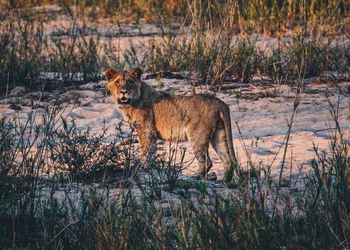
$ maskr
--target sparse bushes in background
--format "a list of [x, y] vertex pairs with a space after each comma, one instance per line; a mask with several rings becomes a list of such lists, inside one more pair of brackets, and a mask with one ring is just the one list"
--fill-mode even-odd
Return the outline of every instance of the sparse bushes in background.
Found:
[[300, 35], [294, 36], [289, 39], [280, 41], [278, 48], [267, 51], [263, 51], [256, 46], [256, 41], [252, 38], [238, 37], [233, 36], [226, 38], [220, 35], [216, 36], [203, 33], [197, 33], [192, 37], [188, 38], [178, 37], [166, 37], [159, 42], [151, 42], [145, 56], [144, 62], [139, 65], [150, 71], [187, 71], [200, 73], [201, 83], [220, 84], [224, 81], [232, 81], [236, 80], [240, 81], [249, 82], [255, 76], [264, 76], [269, 78], [276, 83], [281, 81], [285, 83], [293, 82], [293, 80], [314, 77], [321, 77], [326, 73], [333, 73], [338, 74], [337, 79], [347, 78], [350, 71], [349, 50], [350, 42], [339, 46], [336, 41], [322, 41], [322, 39], [310, 38]]
[[[188, 2], [186, 6], [190, 10], [189, 20], [184, 20], [185, 28], [178, 34], [167, 34], [165, 22], [162, 27], [164, 32], [161, 38], [147, 43], [143, 54], [132, 46], [130, 50], [124, 51], [117, 55], [111, 45], [105, 44], [103, 49], [101, 43], [101, 34], [91, 35], [85, 25], [78, 25], [78, 19], [84, 20], [84, 15], [76, 8], [65, 11], [71, 20], [71, 25], [68, 29], [53, 32], [48, 36], [45, 32], [42, 23], [44, 17], [16, 8], [7, 10], [0, 16], [1, 23], [0, 48], [2, 56], [0, 60], [0, 88], [3, 93], [17, 85], [25, 85], [32, 88], [50, 81], [57, 83], [77, 83], [99, 79], [101, 69], [107, 65], [115, 65], [120, 69], [140, 66], [150, 71], [184, 71], [197, 72], [200, 77], [200, 82], [206, 84], [220, 84], [225, 81], [236, 80], [248, 82], [255, 76], [265, 76], [276, 82], [289, 82], [306, 77], [322, 76], [326, 72], [332, 71], [337, 79], [348, 78], [349, 68], [349, 42], [341, 40], [340, 46], [337, 39], [323, 38], [315, 35], [311, 36], [308, 28], [303, 26], [302, 30], [287, 38], [279, 38], [279, 47], [270, 51], [262, 51], [256, 44], [256, 38], [246, 35], [236, 36], [234, 30], [239, 22], [234, 18], [237, 14], [240, 6], [236, 4], [226, 6], [225, 2], [214, 3], [197, 1], [199, 2]], [[339, 14], [347, 11], [346, 4], [341, 2], [337, 7], [346, 9], [338, 12], [342, 21], [346, 22], [346, 17]], [[65, 7], [70, 9], [71, 3], [66, 0]], [[323, 33], [316, 29], [311, 34], [318, 34]], [[98, 2], [89, 2], [88, 6], [94, 6]], [[316, 1], [312, 8], [318, 9]], [[254, 7], [258, 8], [263, 7], [263, 3]], [[255, 16], [246, 14], [246, 19]], [[157, 6], [164, 9], [167, 4]], [[85, 6], [83, 2], [79, 2], [79, 6]], [[130, 1], [126, 4], [137, 4]], [[124, 5], [123, 1], [118, 5]], [[283, 4], [282, 9], [287, 7]], [[277, 10], [272, 8], [272, 12]]]
[[[52, 81], [60, 83], [75, 82], [85, 82], [89, 80], [95, 80], [99, 78], [102, 60], [99, 49], [99, 36], [85, 38], [84, 33], [84, 27], [78, 27], [75, 20], [72, 18], [72, 27], [65, 31], [66, 37], [60, 38], [50, 37], [44, 34], [44, 30], [42, 21], [22, 14], [15, 10], [4, 14], [1, 27], [0, 40], [0, 52], [2, 56], [0, 59], [0, 89], [3, 94], [6, 89], [10, 89], [18, 85], [23, 85], [31, 88], [35, 88], [48, 81]], [[49, 78], [48, 73], [54, 74]]]
[[179, 20], [184, 21], [188, 24], [193, 23], [194, 20], [203, 27], [207, 27], [221, 26], [224, 19], [228, 19], [228, 24], [232, 29], [233, 32], [258, 33], [273, 34], [277, 35], [293, 28], [303, 27], [312, 30], [321, 25], [322, 32], [331, 33], [348, 30], [350, 5], [347, 0], [334, 0], [330, 1], [320, 0], [302, 1], [298, 0], [292, 1], [269, 1], [265, 0], [261, 1], [257, 0], [251, 1], [239, 1], [231, 0], [227, 1], [195, 0], [188, 1], [182, 0], [167, 0], [163, 1], [147, 0], [93, 0], [95, 1], [85, 0], [78, 1], [70, 0], [43, 0], [37, 1], [15, 0], [1, 0], [0, 6], [15, 8], [20, 8], [44, 5], [47, 4], [55, 4], [59, 5], [68, 11], [75, 6], [81, 15], [89, 16], [93, 19], [100, 17], [106, 17], [138, 21], [143, 19], [149, 22], [170, 20]]
[[226, 37], [221, 35], [213, 36], [199, 32], [189, 39], [174, 37], [166, 38], [159, 43], [155, 42], [150, 44], [150, 48], [147, 52], [144, 67], [151, 71], [165, 71], [169, 70], [176, 71], [183, 71], [198, 72], [204, 84], [219, 84], [226, 80], [231, 80], [235, 78], [240, 80], [249, 81], [254, 74], [256, 74], [259, 59], [256, 48], [249, 39], [242, 38], [233, 40], [233, 37]]
[[99, 78], [99, 75], [101, 63], [98, 49], [99, 43], [99, 37], [91, 37], [87, 39], [75, 33], [73, 33], [68, 36], [70, 38], [63, 40], [54, 40], [48, 49], [47, 63], [45, 68], [47, 72], [56, 72], [56, 80], [67, 82], [82, 82], [90, 80], [95, 80]]
[[41, 53], [45, 45], [46, 41], [44, 37], [42, 23], [29, 19], [29, 17], [18, 18], [17, 13], [9, 13], [3, 17], [0, 28], [0, 52], [1, 56], [0, 61], [0, 76], [1, 88], [3, 91], [5, 84], [29, 84], [38, 77], [41, 71], [41, 66], [42, 62]]

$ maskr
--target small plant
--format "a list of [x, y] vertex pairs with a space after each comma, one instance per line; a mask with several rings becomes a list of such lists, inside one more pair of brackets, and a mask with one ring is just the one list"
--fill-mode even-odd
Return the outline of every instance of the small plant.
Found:
[[51, 153], [52, 169], [53, 173], [68, 173], [70, 180], [82, 182], [101, 182], [106, 183], [120, 179], [126, 179], [131, 173], [130, 171], [133, 164], [135, 164], [134, 160], [131, 158], [130, 149], [119, 143], [123, 138], [119, 136], [122, 134], [120, 127], [114, 137], [107, 136], [107, 128], [97, 134], [92, 134], [89, 130], [83, 131], [76, 127], [73, 122], [70, 126], [67, 121], [62, 120], [63, 128], [56, 133], [54, 144], [51, 148]]

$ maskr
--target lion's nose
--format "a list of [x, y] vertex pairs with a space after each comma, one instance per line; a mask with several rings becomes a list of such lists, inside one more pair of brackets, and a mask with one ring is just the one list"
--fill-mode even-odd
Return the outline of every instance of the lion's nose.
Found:
[[123, 94], [126, 94], [127, 92], [127, 90], [126, 89], [122, 89], [119, 91]]

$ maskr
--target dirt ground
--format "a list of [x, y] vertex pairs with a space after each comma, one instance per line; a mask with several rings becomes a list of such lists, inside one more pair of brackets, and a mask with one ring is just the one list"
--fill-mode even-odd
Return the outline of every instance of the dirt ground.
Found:
[[[205, 86], [198, 86], [194, 88], [185, 80], [170, 79], [144, 80], [159, 90], [181, 95], [190, 95], [194, 92], [214, 94], [230, 106], [233, 137], [233, 142], [241, 167], [248, 169], [251, 164], [266, 168], [271, 166], [272, 177], [278, 177], [285, 149], [285, 139], [288, 129], [288, 125], [292, 116], [295, 96], [295, 92], [290, 85], [275, 86], [266, 84], [259, 84], [259, 80], [254, 84], [229, 83], [223, 91], [215, 93]], [[310, 169], [310, 160], [316, 157], [315, 148], [320, 152], [329, 150], [330, 139], [334, 133], [335, 124], [330, 111], [332, 104], [337, 109], [339, 122], [347, 140], [350, 135], [350, 103], [349, 82], [344, 82], [333, 86], [326, 84], [307, 84], [303, 92], [294, 118], [285, 160], [284, 175], [307, 173]], [[77, 89], [69, 90], [60, 95], [60, 99], [67, 102], [64, 114], [74, 120], [78, 127], [85, 129], [89, 128], [93, 132], [101, 131], [104, 126], [112, 128], [123, 118], [112, 97], [103, 95], [105, 81], [83, 84]], [[34, 97], [41, 96], [41, 101], [34, 101], [38, 113], [44, 112], [43, 107], [51, 105], [53, 93], [24, 93], [22, 88], [17, 88], [10, 93], [9, 97], [0, 101], [0, 116], [10, 117], [14, 112], [24, 121], [32, 108]], [[189, 143], [182, 143], [177, 146], [186, 148], [184, 174], [189, 175], [196, 169], [196, 162], [191, 147]], [[223, 166], [211, 147], [209, 153], [213, 163], [213, 170], [221, 179], [223, 172]], [[20, 99], [20, 110], [14, 110], [14, 103]], [[128, 126], [123, 129], [128, 133]], [[143, 74], [143, 78], [147, 78], [147, 74]], [[73, 99], [77, 104], [71, 104]], [[163, 147], [168, 150], [168, 144]]]
[[[292, 114], [296, 91], [291, 85], [272, 85], [261, 79], [255, 79], [253, 83], [247, 84], [234, 82], [225, 84], [220, 91], [214, 93], [210, 87], [203, 85], [192, 87], [191, 80], [167, 79], [163, 78], [144, 80], [159, 90], [179, 95], [190, 95], [194, 93], [209, 93], [214, 94], [225, 102], [230, 107], [233, 132], [233, 142], [241, 167], [248, 168], [252, 165], [271, 168], [272, 177], [279, 175], [285, 149], [285, 139]], [[310, 169], [310, 160], [315, 157], [315, 149], [321, 152], [329, 149], [330, 139], [334, 133], [335, 124], [330, 111], [333, 104], [337, 110], [339, 123], [347, 139], [350, 139], [350, 82], [343, 82], [335, 84], [325, 83], [306, 83], [303, 91], [300, 95], [300, 103], [297, 109], [293, 122], [285, 159], [284, 175], [307, 173]], [[7, 94], [0, 102], [0, 117], [9, 117], [15, 113], [24, 121], [34, 105], [37, 113], [44, 112], [43, 107], [52, 105], [55, 96], [60, 98], [66, 108], [65, 115], [74, 120], [78, 127], [96, 132], [101, 131], [104, 126], [113, 128], [123, 117], [111, 96], [104, 97], [105, 81], [91, 82], [63, 92], [33, 92], [17, 87]], [[114, 50], [118, 53], [133, 46], [137, 50], [145, 49], [143, 45], [152, 39], [160, 39], [161, 30], [153, 25], [134, 25], [110, 26], [96, 25], [88, 29], [88, 35], [102, 34], [101, 39], [112, 42]], [[45, 23], [45, 35], [52, 36], [52, 32], [69, 27], [69, 20], [61, 18], [59, 23], [56, 19]], [[187, 149], [185, 159], [187, 166], [183, 173], [190, 175], [196, 167], [193, 152], [188, 142], [178, 145]], [[262, 49], [270, 49], [277, 44], [277, 40], [272, 38], [256, 37], [256, 46]], [[212, 169], [221, 179], [223, 171], [222, 163], [211, 147], [209, 152], [214, 165]], [[178, 32], [179, 25], [174, 25], [173, 31]], [[79, 104], [72, 105], [73, 100]], [[143, 79], [149, 78], [144, 74]]]

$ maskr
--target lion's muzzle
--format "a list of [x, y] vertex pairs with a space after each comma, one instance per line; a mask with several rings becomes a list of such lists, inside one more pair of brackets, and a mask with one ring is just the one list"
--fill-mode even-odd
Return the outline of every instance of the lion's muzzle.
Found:
[[123, 96], [117, 100], [118, 104], [131, 104], [131, 99], [124, 96]]

